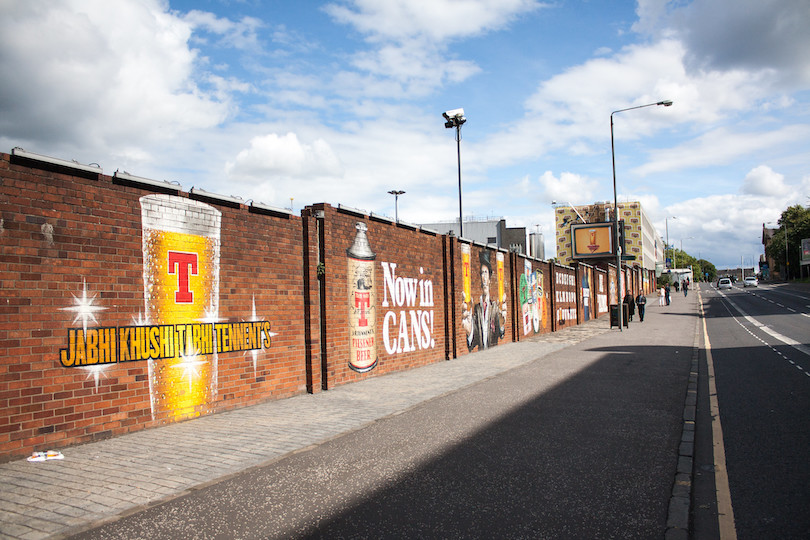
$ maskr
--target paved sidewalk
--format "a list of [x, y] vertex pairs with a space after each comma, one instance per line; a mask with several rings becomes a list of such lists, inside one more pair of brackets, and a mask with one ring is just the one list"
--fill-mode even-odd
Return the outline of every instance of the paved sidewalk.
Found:
[[[634, 321], [624, 332], [609, 328], [608, 316], [552, 334], [544, 335], [410, 371], [378, 377], [312, 395], [303, 395], [139, 432], [62, 450], [66, 459], [29, 464], [25, 459], [0, 465], [0, 538], [35, 538], [64, 537], [138, 511], [257, 466], [270, 463], [286, 455], [358, 429], [371, 422], [401, 412], [433, 398], [447, 394], [537, 360], [586, 339], [612, 331], [615, 341], [643, 342], [645, 327]], [[672, 307], [659, 308], [651, 295], [647, 315], [654, 319], [666, 311], [695, 313], [696, 295], [688, 299], [674, 298]], [[680, 338], [690, 348], [694, 341], [690, 333]]]

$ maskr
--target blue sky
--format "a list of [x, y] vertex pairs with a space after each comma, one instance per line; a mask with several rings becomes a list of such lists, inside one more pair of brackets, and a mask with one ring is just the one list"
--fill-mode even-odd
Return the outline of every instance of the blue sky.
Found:
[[810, 203], [810, 4], [805, 0], [641, 0], [637, 2], [501, 0], [164, 1], [158, 0], [0, 0], [0, 147], [5, 153], [18, 146], [33, 152], [102, 165], [107, 175], [117, 170], [282, 207], [327, 202], [394, 216], [393, 188], [407, 192], [399, 198], [399, 218], [412, 223], [452, 220], [458, 216], [456, 143], [440, 114], [462, 106], [468, 119], [462, 130], [462, 171], [465, 215], [506, 217], [508, 225], [544, 231], [548, 256], [554, 256], [552, 200], [575, 205], [613, 199], [609, 115], [615, 110], [670, 99], [675, 105], [623, 112], [614, 116], [619, 200], [640, 200], [662, 236], [668, 216], [669, 242], [722, 268], [759, 258], [762, 222], [774, 223], [787, 205]]

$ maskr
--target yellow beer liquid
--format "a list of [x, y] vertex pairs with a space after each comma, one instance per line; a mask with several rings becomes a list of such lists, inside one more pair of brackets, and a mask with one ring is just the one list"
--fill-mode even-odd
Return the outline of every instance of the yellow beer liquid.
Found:
[[463, 291], [463, 301], [469, 305], [472, 299], [471, 294], [471, 269], [470, 252], [462, 250], [461, 254], [462, 258], [462, 269]]
[[200, 322], [216, 315], [218, 272], [218, 240], [202, 236], [157, 230], [148, 228], [143, 230], [144, 278], [146, 310], [150, 325], [175, 325], [176, 354], [174, 358], [152, 360], [150, 368], [150, 388], [154, 417], [159, 418], [167, 417], [174, 419], [198, 415], [207, 411], [215, 397], [216, 381], [215, 355], [198, 353], [194, 336], [184, 331], [186, 325]]

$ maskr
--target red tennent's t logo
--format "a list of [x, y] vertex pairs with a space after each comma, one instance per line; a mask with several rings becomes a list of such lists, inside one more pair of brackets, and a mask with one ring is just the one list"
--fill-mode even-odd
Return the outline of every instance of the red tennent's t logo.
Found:
[[370, 306], [370, 292], [355, 292], [355, 299], [354, 303], [355, 307], [360, 309], [360, 316], [358, 320], [358, 325], [362, 327], [368, 326], [368, 320], [366, 316], [366, 311]]
[[189, 290], [189, 275], [198, 275], [198, 255], [195, 253], [168, 251], [168, 273], [172, 275], [178, 274], [178, 288], [175, 292], [175, 301], [178, 303], [193, 303], [193, 292]]

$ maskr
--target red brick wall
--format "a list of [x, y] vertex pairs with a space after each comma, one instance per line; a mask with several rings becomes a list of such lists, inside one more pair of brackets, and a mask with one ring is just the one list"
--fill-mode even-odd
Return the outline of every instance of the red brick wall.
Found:
[[[162, 411], [152, 414], [148, 360], [91, 365], [97, 347], [92, 342], [98, 334], [119, 338], [126, 327], [137, 326], [144, 318], [144, 266], [140, 197], [150, 193], [140, 188], [114, 184], [110, 176], [90, 178], [39, 168], [2, 154], [0, 161], [0, 254], [0, 280], [2, 287], [0, 338], [0, 458], [101, 438], [153, 425], [305, 392], [306, 388], [302, 284], [303, 278], [302, 226], [298, 217], [277, 217], [250, 212], [243, 204], [236, 208], [219, 206], [221, 225], [218, 323], [239, 323], [256, 319], [268, 322], [273, 334], [270, 345], [255, 351], [249, 350], [217, 353], [218, 390], [205, 396], [206, 402], [186, 408], [181, 416]], [[200, 364], [189, 364], [187, 378], [214, 365], [210, 354], [200, 356]], [[87, 366], [64, 367], [59, 351], [64, 349], [68, 363], [82, 363], [79, 351], [85, 351]], [[71, 339], [87, 338], [88, 347], [71, 346]], [[189, 200], [183, 192], [178, 198]]]
[[[482, 262], [488, 260], [491, 270], [489, 293], [498, 316], [495, 334], [487, 334], [487, 348], [557, 328], [557, 310], [576, 308], [576, 286], [555, 284], [555, 274], [573, 275], [573, 270], [496, 249], [323, 203], [304, 208], [300, 217], [199, 194], [185, 193], [169, 185], [157, 187], [0, 154], [0, 354], [0, 462], [38, 450], [57, 448], [194, 417], [322, 389], [458, 357], [483, 348], [479, 334], [470, 348], [462, 314], [472, 315], [482, 295]], [[541, 326], [524, 333], [520, 285], [527, 272], [542, 277]], [[362, 223], [373, 258], [359, 268], [374, 270], [349, 278], [349, 251], [358, 233], [357, 222]], [[358, 368], [351, 343], [368, 349], [376, 362]], [[351, 318], [367, 313], [375, 312], [369, 324], [352, 333]], [[463, 262], [468, 262], [469, 297], [465, 307]], [[555, 300], [555, 290], [570, 293]]]
[[551, 331], [551, 291], [549, 279], [549, 267], [548, 263], [515, 254], [513, 258], [513, 286], [516, 292], [515, 331], [518, 340], [527, 338], [533, 335], [546, 333]]
[[555, 264], [552, 268], [552, 274], [554, 297], [553, 308], [554, 306], [553, 318], [555, 325], [553, 330], [557, 330], [578, 324], [578, 315], [577, 311], [579, 291], [576, 276], [576, 271], [570, 267]]
[[[514, 279], [510, 262], [510, 254], [506, 251], [454, 238], [449, 238], [453, 247], [454, 275], [454, 293], [449, 297], [455, 309], [455, 319], [450, 329], [456, 341], [456, 357], [460, 357], [469, 353], [513, 341], [516, 304], [514, 292]], [[497, 338], [488, 339], [485, 347], [474, 335], [472, 346], [468, 341], [468, 333], [462, 321], [464, 314], [464, 273], [463, 262], [465, 250], [469, 250], [469, 263], [470, 267], [469, 284], [470, 301], [466, 307], [471, 319], [478, 303], [480, 305], [483, 294], [482, 271], [483, 261], [488, 261], [491, 270], [489, 290], [490, 300], [501, 311], [504, 298], [506, 302], [506, 315], [503, 319], [503, 335], [496, 329]], [[502, 277], [498, 278], [499, 266], [498, 258], [502, 258]], [[499, 279], [502, 279], [503, 295], [499, 298]]]
[[[445, 303], [443, 241], [441, 236], [416, 230], [412, 227], [350, 210], [340, 209], [327, 205], [316, 205], [315, 209], [323, 212], [322, 225], [324, 229], [323, 254], [326, 288], [326, 310], [324, 322], [326, 331], [325, 379], [327, 388], [387, 373], [409, 369], [446, 359], [447, 344], [444, 330], [446, 322]], [[365, 315], [373, 310], [375, 319], [367, 328], [373, 329], [373, 346], [366, 343], [361, 349], [374, 357], [360, 361], [351, 356], [350, 309], [355, 298], [350, 287], [348, 253], [358, 233], [357, 223], [361, 223], [368, 229], [364, 232], [375, 258], [365, 264], [373, 270], [372, 306], [360, 305]]]

